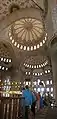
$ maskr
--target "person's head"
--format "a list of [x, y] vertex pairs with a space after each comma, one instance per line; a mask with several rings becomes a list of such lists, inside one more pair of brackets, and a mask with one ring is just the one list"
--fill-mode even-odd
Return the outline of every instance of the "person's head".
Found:
[[25, 90], [24, 86], [22, 89], [23, 90]]
[[38, 92], [39, 97], [40, 96], [40, 92]]
[[29, 89], [28, 85], [26, 85], [25, 88], [28, 89]]

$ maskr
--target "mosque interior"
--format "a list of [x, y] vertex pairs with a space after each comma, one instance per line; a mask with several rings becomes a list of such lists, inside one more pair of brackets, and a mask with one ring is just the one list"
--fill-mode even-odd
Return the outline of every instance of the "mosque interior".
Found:
[[56, 101], [57, 103], [57, 0], [0, 0], [0, 94], [4, 97], [10, 97], [11, 94], [19, 94], [23, 93], [21, 91], [22, 87], [25, 87], [25, 85], [28, 85], [30, 89], [35, 91], [36, 92], [40, 92], [42, 96], [45, 92], [47, 96], [48, 91], [50, 94]]

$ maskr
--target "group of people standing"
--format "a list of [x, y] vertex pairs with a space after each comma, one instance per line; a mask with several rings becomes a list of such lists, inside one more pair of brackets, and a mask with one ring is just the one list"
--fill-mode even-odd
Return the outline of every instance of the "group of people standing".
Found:
[[24, 100], [25, 102], [24, 101], [25, 107], [25, 119], [29, 119], [30, 112], [28, 115], [29, 109], [32, 113], [31, 112], [32, 115], [31, 116], [35, 117], [35, 107], [37, 104], [37, 110], [40, 110], [38, 109], [43, 108], [43, 100], [40, 94], [40, 93], [33, 92], [29, 89], [28, 85], [24, 88], [23, 88], [22, 92], [22, 96], [26, 99]]

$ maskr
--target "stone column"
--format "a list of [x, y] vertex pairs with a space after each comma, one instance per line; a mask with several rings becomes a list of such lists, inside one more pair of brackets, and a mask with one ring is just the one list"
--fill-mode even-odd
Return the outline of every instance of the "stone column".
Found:
[[54, 44], [51, 49], [51, 58], [52, 66], [53, 76], [54, 88], [54, 93], [56, 101], [57, 104], [57, 45], [55, 44]]
[[53, 77], [53, 81], [54, 85], [53, 83], [54, 87], [54, 94], [57, 101], [57, 71], [56, 66], [57, 68], [57, 62], [55, 62], [55, 61], [52, 57], [52, 65]]

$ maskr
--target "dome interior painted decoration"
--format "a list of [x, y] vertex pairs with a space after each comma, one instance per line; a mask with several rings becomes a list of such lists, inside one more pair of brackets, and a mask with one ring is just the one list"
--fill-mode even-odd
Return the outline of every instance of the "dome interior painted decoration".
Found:
[[[20, 83], [27, 79], [31, 80], [29, 81], [38, 80], [38, 78], [43, 81], [48, 79], [48, 77], [49, 77], [51, 81], [52, 69], [50, 62], [50, 58], [51, 59], [49, 46], [50, 40], [52, 38], [50, 38], [53, 34], [53, 26], [52, 22], [49, 22], [51, 18], [51, 8], [48, 7], [50, 1], [44, 0], [0, 0], [0, 42], [0, 72], [8, 72], [4, 75], [10, 75], [11, 79], [11, 83], [13, 81], [21, 81]], [[52, 27], [50, 28], [50, 23]]]

